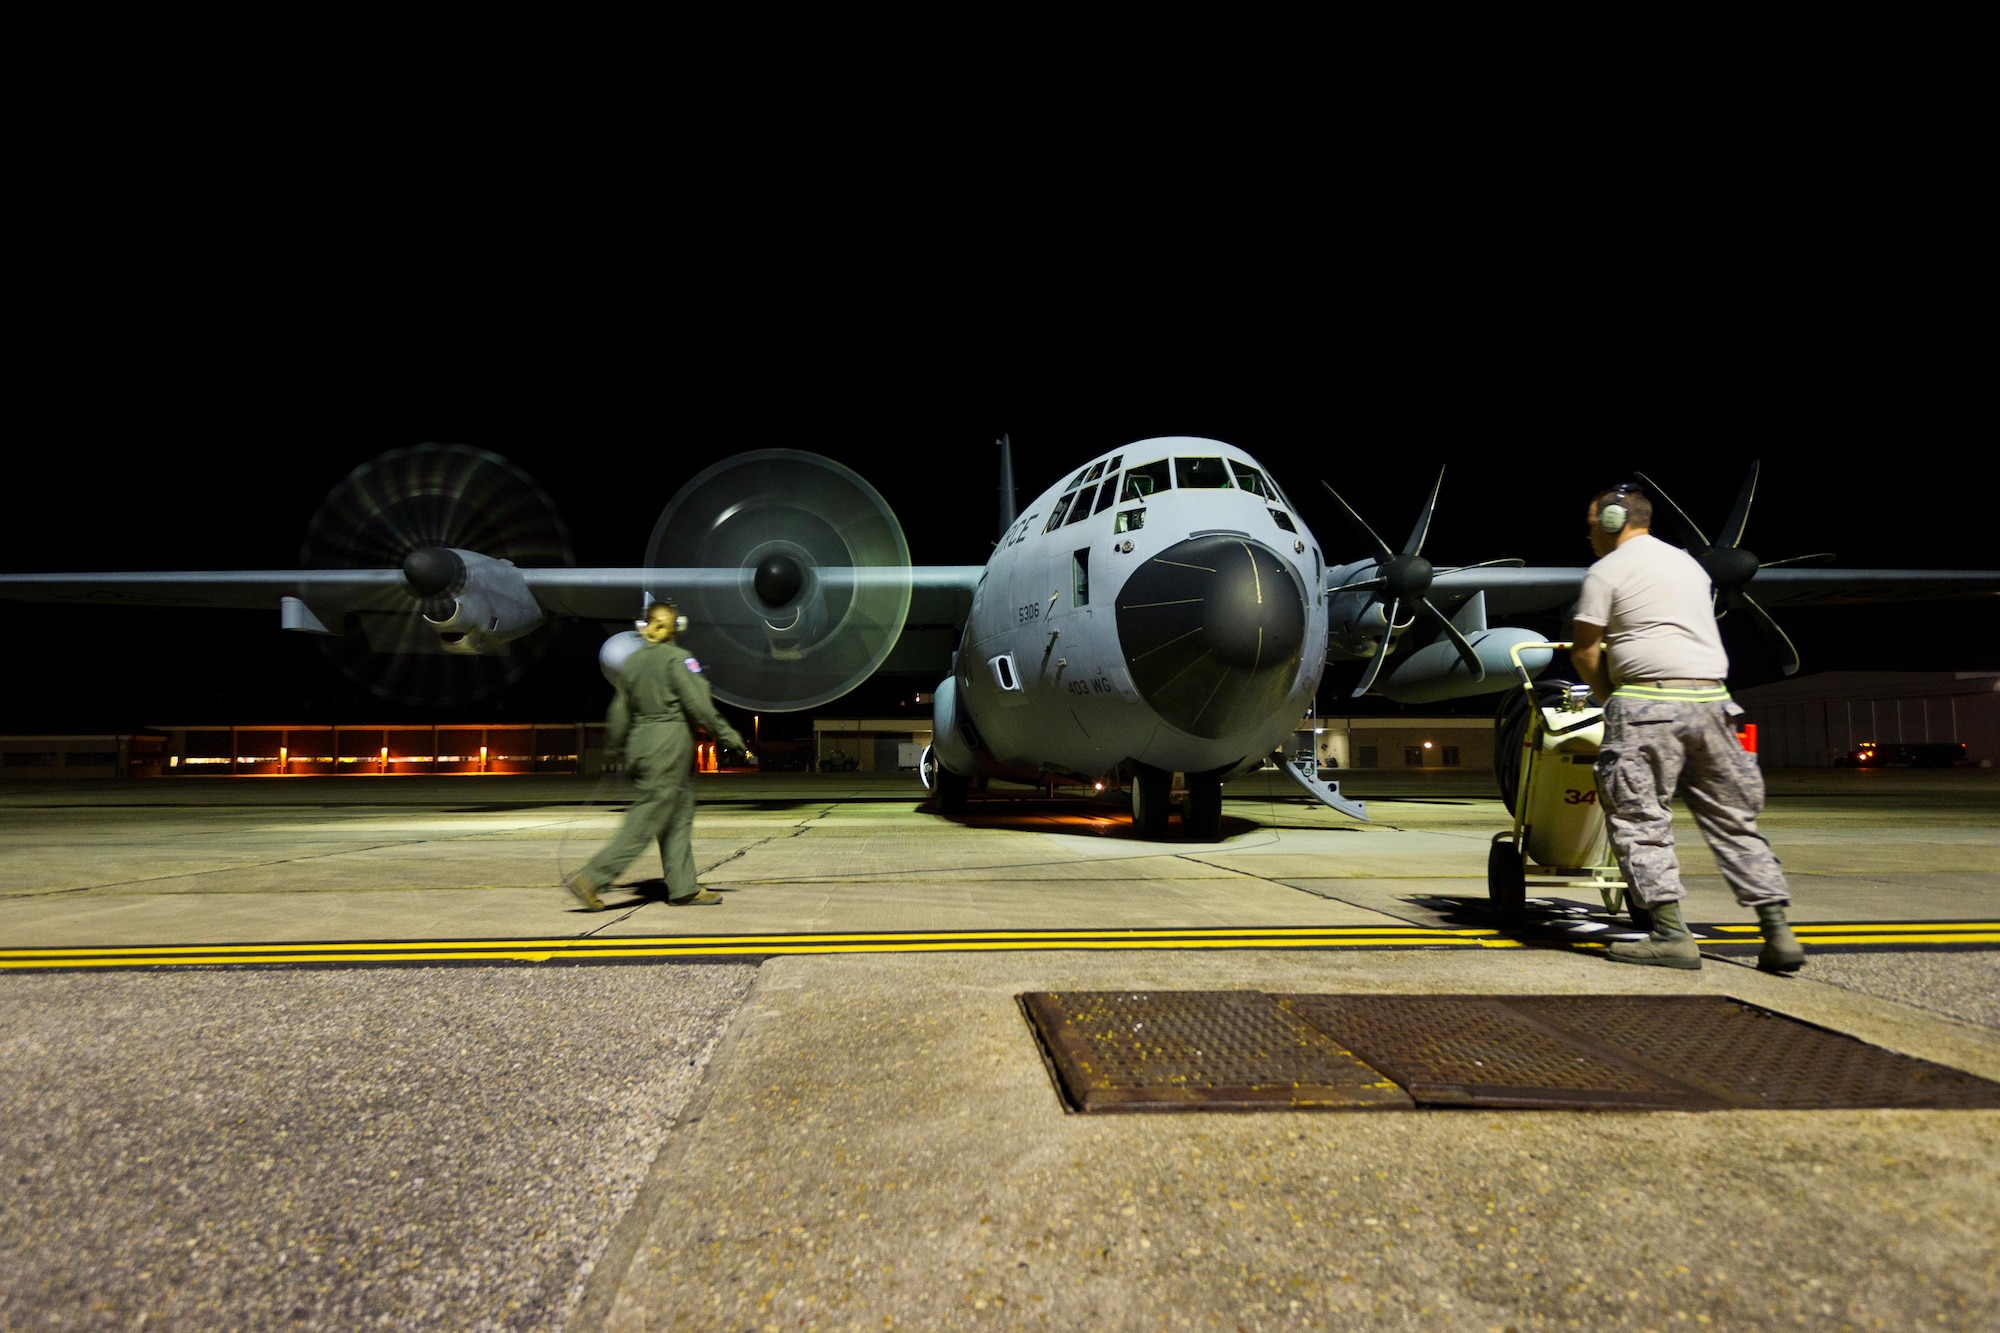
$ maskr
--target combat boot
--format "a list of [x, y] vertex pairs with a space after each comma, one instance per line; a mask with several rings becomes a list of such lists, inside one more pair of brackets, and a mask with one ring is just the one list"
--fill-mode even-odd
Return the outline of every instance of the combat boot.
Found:
[[1684, 925], [1680, 901], [1649, 905], [1653, 920], [1653, 930], [1645, 940], [1613, 943], [1607, 950], [1607, 957], [1618, 962], [1693, 970], [1700, 969], [1701, 959], [1696, 942]]
[[675, 907], [702, 905], [715, 905], [724, 901], [720, 893], [705, 890], [682, 898], [668, 898], [668, 905]]
[[595, 912], [604, 910], [604, 905], [587, 879], [580, 872], [565, 879], [563, 884], [587, 910]]
[[1805, 965], [1805, 951], [1787, 923], [1784, 904], [1762, 904], [1755, 909], [1761, 925], [1764, 943], [1758, 959], [1758, 969], [1779, 974], [1794, 973]]

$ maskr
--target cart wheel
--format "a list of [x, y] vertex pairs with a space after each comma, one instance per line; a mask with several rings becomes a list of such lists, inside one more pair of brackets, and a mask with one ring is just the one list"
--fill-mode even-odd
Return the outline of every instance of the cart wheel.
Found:
[[1516, 924], [1523, 918], [1525, 909], [1525, 874], [1521, 853], [1514, 843], [1504, 840], [1496, 840], [1490, 845], [1488, 867], [1489, 896], [1496, 917], [1504, 924]]

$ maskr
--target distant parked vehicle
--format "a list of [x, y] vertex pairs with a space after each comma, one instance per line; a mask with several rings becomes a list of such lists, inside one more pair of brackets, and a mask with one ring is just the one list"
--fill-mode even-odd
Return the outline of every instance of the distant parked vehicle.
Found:
[[1875, 744], [1863, 743], [1854, 750], [1836, 759], [1835, 767], [1886, 767], [1947, 768], [1969, 762], [1966, 743]]
[[845, 753], [841, 748], [835, 747], [827, 752], [819, 761], [819, 767], [822, 772], [852, 772], [858, 768], [858, 761]]
[[758, 770], [768, 772], [809, 772], [812, 768], [810, 745], [802, 741], [767, 740], [755, 746]]

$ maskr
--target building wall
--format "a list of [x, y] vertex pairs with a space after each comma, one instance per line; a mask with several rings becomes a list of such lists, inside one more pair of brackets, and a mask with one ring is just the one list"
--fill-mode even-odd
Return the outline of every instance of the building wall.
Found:
[[[1341, 769], [1370, 768], [1402, 770], [1410, 767], [1490, 770], [1494, 753], [1493, 722], [1488, 719], [1460, 717], [1342, 718], [1303, 719], [1299, 732], [1314, 732], [1318, 757], [1322, 766]], [[1422, 762], [1413, 764], [1406, 761], [1413, 756]]]
[[1758, 751], [1765, 767], [1826, 767], [1864, 743], [1899, 744], [1938, 742], [1964, 742], [1970, 761], [1990, 763], [2000, 758], [2000, 673], [1826, 673], [1737, 692], [1736, 699], [1746, 710], [1744, 720], [1758, 726]]

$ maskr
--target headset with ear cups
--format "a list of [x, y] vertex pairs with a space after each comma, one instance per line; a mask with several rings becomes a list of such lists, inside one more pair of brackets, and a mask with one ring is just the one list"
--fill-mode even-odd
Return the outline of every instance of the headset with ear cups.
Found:
[[1605, 532], [1614, 535], [1624, 530], [1628, 520], [1628, 509], [1617, 501], [1638, 488], [1633, 483], [1620, 483], [1613, 488], [1610, 502], [1599, 507], [1598, 524]]
[[[649, 642], [655, 643], [664, 642], [668, 636], [663, 629], [655, 624], [650, 617], [646, 621], [639, 622], [638, 626], [641, 636]], [[673, 633], [684, 633], [688, 627], [688, 618], [683, 614], [675, 614]]]

